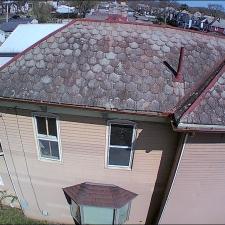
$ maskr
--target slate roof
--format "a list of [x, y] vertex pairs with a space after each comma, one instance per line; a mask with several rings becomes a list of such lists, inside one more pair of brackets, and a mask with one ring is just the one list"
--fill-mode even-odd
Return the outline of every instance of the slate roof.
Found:
[[[123, 23], [83, 20], [77, 20], [54, 33], [18, 55], [0, 71], [0, 96], [8, 98], [68, 104], [93, 107], [100, 107], [108, 109], [148, 112], [171, 113], [175, 112], [179, 104], [191, 94], [202, 82], [208, 78], [211, 71], [225, 55], [225, 39], [221, 37], [216, 37], [196, 32], [189, 32], [184, 30], [139, 24]], [[167, 61], [172, 67], [177, 68], [181, 46], [185, 48], [184, 61], [182, 71], [182, 80], [175, 80], [172, 72], [164, 65], [163, 61]]]
[[182, 116], [180, 120], [181, 123], [190, 124], [197, 124], [212, 125], [210, 124], [219, 125], [225, 125], [225, 115], [224, 111], [225, 101], [225, 66], [223, 66], [220, 72], [214, 78], [204, 90], [191, 106]]
[[103, 207], [116, 208], [120, 208], [137, 196], [138, 195], [134, 193], [114, 185], [101, 184], [93, 183], [86, 183], [88, 182], [64, 188], [63, 189], [68, 201], [70, 202], [70, 199], [74, 200], [77, 204], [82, 205], [94, 206]]

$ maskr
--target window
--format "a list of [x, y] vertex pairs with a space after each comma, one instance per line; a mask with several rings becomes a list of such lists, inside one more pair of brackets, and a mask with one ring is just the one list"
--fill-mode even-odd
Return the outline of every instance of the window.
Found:
[[39, 148], [40, 156], [42, 158], [44, 158], [56, 160], [60, 160], [59, 141], [58, 133], [57, 128], [57, 121], [55, 117], [39, 116], [35, 116], [36, 132], [37, 140]]
[[107, 163], [108, 167], [119, 167], [130, 168], [132, 163], [133, 151], [133, 144], [135, 136], [135, 128], [134, 124], [126, 124], [112, 123], [113, 122], [109, 123], [109, 127], [108, 148], [108, 152]]

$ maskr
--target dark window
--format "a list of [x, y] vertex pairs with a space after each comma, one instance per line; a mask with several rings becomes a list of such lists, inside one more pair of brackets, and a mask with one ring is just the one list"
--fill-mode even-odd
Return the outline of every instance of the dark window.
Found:
[[56, 136], [57, 136], [57, 133], [56, 120], [55, 118], [48, 118], [48, 127], [49, 135]]
[[115, 166], [130, 167], [132, 158], [132, 148], [134, 132], [134, 126], [132, 125], [115, 124], [111, 124], [110, 126], [110, 130], [109, 139], [110, 140], [108, 150], [108, 165], [111, 166]]
[[37, 116], [36, 118], [37, 122], [37, 125], [38, 133], [41, 134], [47, 135], [46, 119], [45, 117], [41, 117]]

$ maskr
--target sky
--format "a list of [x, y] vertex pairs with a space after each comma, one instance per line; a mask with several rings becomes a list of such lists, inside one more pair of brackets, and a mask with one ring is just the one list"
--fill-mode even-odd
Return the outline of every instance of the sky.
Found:
[[223, 6], [225, 9], [225, 1], [223, 0], [217, 1], [219, 0], [204, 1], [205, 0], [199, 1], [191, 0], [181, 1], [177, 0], [181, 3], [184, 3], [190, 6], [195, 7], [199, 7], [197, 6], [202, 7], [207, 7], [209, 3], [210, 4], [219, 4]]

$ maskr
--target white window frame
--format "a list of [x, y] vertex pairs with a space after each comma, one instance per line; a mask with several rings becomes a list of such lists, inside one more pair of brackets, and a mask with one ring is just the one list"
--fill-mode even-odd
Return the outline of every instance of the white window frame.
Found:
[[[107, 129], [106, 142], [105, 167], [111, 169], [122, 169], [131, 170], [132, 168], [134, 153], [134, 145], [136, 138], [136, 133], [137, 127], [136, 123], [131, 121], [117, 120], [111, 120], [107, 122]], [[129, 125], [133, 126], [132, 142], [130, 147], [129, 146], [111, 145], [110, 145], [111, 127], [112, 124], [123, 125]], [[131, 150], [129, 164], [128, 166], [116, 165], [109, 165], [109, 151], [110, 147], [126, 148], [131, 148]]]
[[[58, 116], [53, 114], [39, 113], [32, 113], [32, 117], [34, 129], [35, 138], [36, 142], [36, 150], [37, 148], [38, 159], [42, 161], [55, 162], [62, 162], [62, 155], [61, 142], [60, 135], [59, 122], [59, 118]], [[36, 116], [50, 118], [55, 118], [56, 120], [57, 137], [49, 135], [38, 134], [38, 132]], [[42, 156], [41, 153], [39, 141], [39, 139], [43, 140], [52, 141], [56, 141], [58, 142], [59, 154], [59, 159], [58, 159], [47, 157]]]

